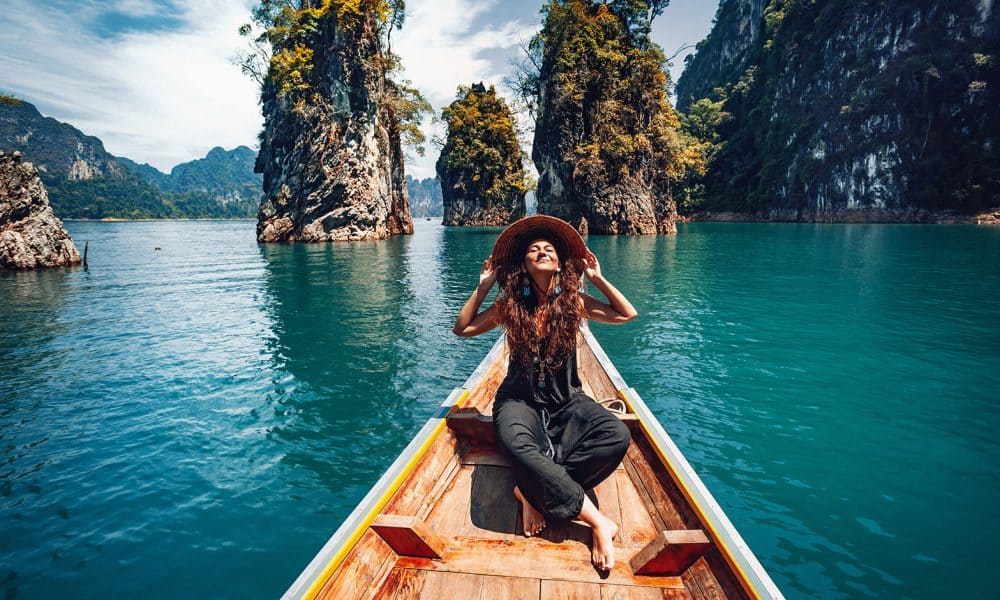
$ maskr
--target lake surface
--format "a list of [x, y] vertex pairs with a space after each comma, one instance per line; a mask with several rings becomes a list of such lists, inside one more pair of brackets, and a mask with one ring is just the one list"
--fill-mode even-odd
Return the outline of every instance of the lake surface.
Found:
[[[499, 229], [449, 229], [421, 220], [414, 235], [383, 242], [308, 246], [256, 245], [253, 222], [66, 223], [78, 246], [90, 241], [90, 268], [0, 275], [0, 586], [6, 598], [196, 597], [277, 598], [453, 388], [462, 383], [498, 336], [458, 339], [449, 330]], [[791, 598], [899, 598], [992, 597], [1000, 485], [1000, 228], [965, 226], [740, 224], [682, 223], [677, 237], [589, 238], [606, 274], [634, 303], [641, 315], [626, 326], [593, 325], [593, 331], [621, 372], [663, 423], [784, 593]]]

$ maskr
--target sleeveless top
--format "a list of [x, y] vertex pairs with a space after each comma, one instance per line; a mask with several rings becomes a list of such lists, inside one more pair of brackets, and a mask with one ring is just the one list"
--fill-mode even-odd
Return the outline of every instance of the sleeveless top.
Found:
[[495, 401], [514, 398], [528, 401], [540, 408], [546, 408], [550, 413], [567, 404], [574, 394], [583, 392], [577, 369], [576, 352], [575, 346], [558, 368], [545, 371], [543, 379], [544, 385], [539, 385], [539, 365], [533, 363], [527, 373], [513, 350], [510, 354], [507, 375], [497, 390]]

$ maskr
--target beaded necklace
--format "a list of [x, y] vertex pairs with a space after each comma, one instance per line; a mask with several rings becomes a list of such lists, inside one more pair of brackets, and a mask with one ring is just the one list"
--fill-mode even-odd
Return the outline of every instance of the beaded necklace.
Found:
[[[545, 342], [544, 338], [540, 340], [539, 354], [533, 357], [532, 362], [538, 371], [537, 380], [537, 387], [543, 390], [546, 386], [546, 374], [551, 372], [555, 367], [554, 362], [551, 356], [541, 357], [547, 353], [545, 347]], [[545, 294], [550, 300], [554, 298], [562, 293], [562, 288], [558, 284], [558, 278], [556, 280], [553, 291]], [[524, 292], [527, 297], [530, 293], [530, 287], [526, 286]], [[533, 285], [533, 280], [529, 285], [537, 288], [540, 296], [543, 294], [542, 290]], [[536, 306], [540, 307], [540, 304]]]

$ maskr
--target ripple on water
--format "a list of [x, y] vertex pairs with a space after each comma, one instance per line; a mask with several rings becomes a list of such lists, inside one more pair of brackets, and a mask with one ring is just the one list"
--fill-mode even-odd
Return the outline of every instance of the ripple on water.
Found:
[[[90, 240], [90, 269], [0, 275], [0, 321], [6, 325], [0, 348], [0, 576], [6, 593], [36, 598], [60, 595], [189, 597], [274, 597], [283, 591], [454, 386], [461, 385], [497, 336], [460, 340], [449, 331], [499, 230], [447, 228], [420, 222], [415, 235], [376, 244], [257, 246], [251, 222], [170, 223], [68, 223], [76, 240]], [[683, 224], [678, 237], [588, 238], [607, 275], [634, 302], [641, 316], [624, 328], [594, 324], [595, 334], [630, 385], [639, 391], [702, 477], [754, 551], [789, 597], [984, 597], [992, 584], [978, 566], [996, 532], [995, 493], [1000, 409], [993, 399], [1000, 380], [998, 231], [985, 229]]]

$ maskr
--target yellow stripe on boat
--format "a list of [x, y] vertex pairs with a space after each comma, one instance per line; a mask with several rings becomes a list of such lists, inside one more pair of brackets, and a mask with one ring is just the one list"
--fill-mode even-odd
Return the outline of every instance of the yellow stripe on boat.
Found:
[[446, 425], [446, 416], [456, 409], [461, 407], [471, 393], [469, 389], [464, 389], [458, 399], [450, 408], [447, 414], [443, 415], [431, 433], [377, 501], [339, 549], [315, 579], [302, 597], [312, 600], [315, 598], [340, 564], [349, 553], [380, 512], [411, 473], [419, 461], [426, 453]]

